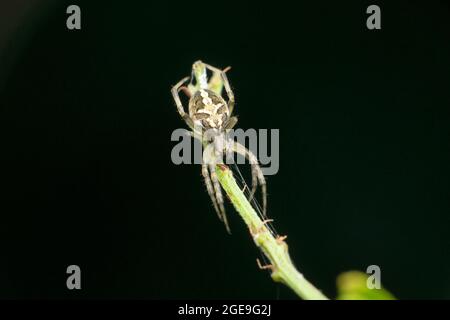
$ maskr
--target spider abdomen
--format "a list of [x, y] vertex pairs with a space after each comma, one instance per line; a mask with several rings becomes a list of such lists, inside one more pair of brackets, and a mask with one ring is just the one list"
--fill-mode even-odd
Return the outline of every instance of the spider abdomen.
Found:
[[221, 96], [210, 90], [206, 89], [200, 89], [192, 96], [189, 102], [189, 114], [196, 125], [199, 125], [206, 129], [221, 129], [229, 117], [229, 109], [227, 104]]

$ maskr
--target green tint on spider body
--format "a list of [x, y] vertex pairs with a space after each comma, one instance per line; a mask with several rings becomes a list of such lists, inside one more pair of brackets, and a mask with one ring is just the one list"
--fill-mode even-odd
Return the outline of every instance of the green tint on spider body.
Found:
[[189, 115], [196, 125], [201, 126], [204, 130], [213, 129], [217, 129], [222, 130], [227, 123], [230, 117], [230, 111], [228, 105], [222, 97], [213, 91], [208, 89], [200, 89], [194, 93], [189, 102]]

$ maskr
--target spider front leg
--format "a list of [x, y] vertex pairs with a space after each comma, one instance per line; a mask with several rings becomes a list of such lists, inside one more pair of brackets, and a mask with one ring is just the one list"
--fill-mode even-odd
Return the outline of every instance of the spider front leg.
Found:
[[[234, 94], [229, 83], [225, 70], [221, 70], [208, 64], [204, 64], [206, 68], [207, 68], [212, 71], [220, 74], [222, 78], [223, 82], [228, 98], [228, 102], [227, 102], [230, 112], [230, 114], [232, 114], [234, 107], [235, 101]], [[228, 67], [227, 70], [229, 69]]]
[[185, 77], [176, 84], [171, 90], [172, 95], [177, 107], [178, 112], [182, 118], [193, 131], [194, 129], [194, 123], [192, 119], [190, 117], [184, 110], [181, 100], [179, 96], [179, 92], [181, 89], [183, 84], [188, 80], [189, 80], [189, 77]]
[[258, 183], [261, 187], [262, 196], [263, 204], [263, 212], [264, 216], [266, 215], [267, 203], [267, 190], [265, 178], [262, 171], [257, 159], [255, 155], [241, 144], [236, 141], [233, 145], [233, 151], [243, 156], [249, 160], [251, 165], [252, 171], [252, 189], [250, 195], [250, 200], [252, 199], [256, 190]]

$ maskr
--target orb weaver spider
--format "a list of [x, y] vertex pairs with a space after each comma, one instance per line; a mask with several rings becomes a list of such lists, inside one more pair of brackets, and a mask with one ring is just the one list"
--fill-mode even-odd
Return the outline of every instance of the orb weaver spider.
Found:
[[[255, 155], [241, 144], [230, 139], [226, 133], [236, 125], [238, 117], [232, 116], [235, 103], [234, 94], [230, 86], [226, 73], [230, 67], [222, 70], [198, 60], [193, 64], [191, 77], [185, 77], [174, 86], [171, 91], [179, 114], [192, 131], [191, 135], [195, 138], [200, 140], [204, 147], [202, 163], [202, 174], [207, 190], [219, 219], [224, 223], [228, 233], [230, 231], [225, 211], [222, 190], [216, 174], [216, 165], [223, 164], [223, 156], [234, 152], [241, 155], [248, 159], [251, 165], [252, 181], [252, 189], [250, 195], [251, 201], [259, 183], [261, 187], [263, 202], [263, 212], [265, 216], [267, 203], [266, 197], [266, 182], [260, 166]], [[179, 96], [181, 90], [189, 97], [188, 113], [187, 114]], [[228, 102], [222, 96], [223, 86], [228, 97]], [[208, 81], [207, 70], [213, 72], [211, 77]], [[190, 79], [187, 88], [184, 84]]]

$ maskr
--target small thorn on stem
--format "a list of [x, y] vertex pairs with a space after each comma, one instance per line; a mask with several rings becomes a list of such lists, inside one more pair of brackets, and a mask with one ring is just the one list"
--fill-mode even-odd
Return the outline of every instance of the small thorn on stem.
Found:
[[284, 241], [287, 237], [287, 235], [283, 235], [285, 236], [278, 236], [276, 239], [277, 243], [280, 244], [284, 242]]
[[227, 67], [223, 69], [224, 74], [225, 73], [228, 72], [231, 68], [231, 66], [227, 66]]
[[262, 221], [262, 225], [258, 226], [260, 227], [256, 227], [252, 226], [250, 229], [250, 232], [253, 237], [255, 238], [261, 233], [267, 231], [267, 226], [265, 231], [264, 229], [266, 224], [275, 221], [272, 219], [266, 219]]
[[218, 167], [223, 171], [227, 170], [228, 168], [226, 165], [222, 164], [217, 164]]
[[263, 270], [267, 270], [268, 269], [273, 271], [274, 267], [272, 264], [264, 265], [263, 266], [258, 258], [256, 259], [257, 263], [257, 264], [259, 268], [259, 269]]
[[[273, 222], [273, 219], [266, 219], [262, 221], [262, 225], [258, 227], [258, 228], [255, 233], [256, 235], [256, 233], [260, 233], [265, 231], [264, 229], [267, 223]], [[266, 228], [267, 230], [267, 227]]]

